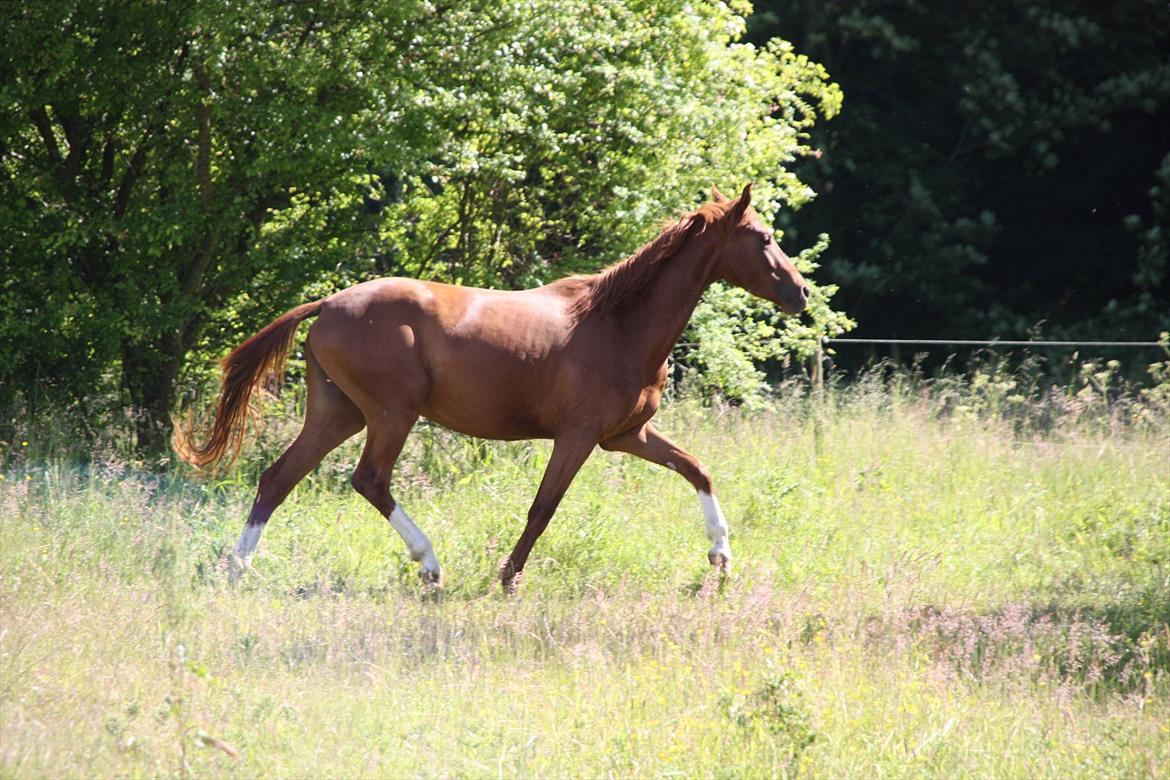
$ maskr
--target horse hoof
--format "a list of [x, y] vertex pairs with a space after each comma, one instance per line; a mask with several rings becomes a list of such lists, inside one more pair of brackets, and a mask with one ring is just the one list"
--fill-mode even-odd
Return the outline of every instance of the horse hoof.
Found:
[[238, 555], [232, 554], [228, 559], [228, 582], [230, 586], [237, 586], [246, 575], [249, 580], [254, 580], [260, 582], [267, 582], [267, 579], [256, 570], [253, 565], [250, 558], [242, 558]]
[[513, 596], [518, 593], [520, 584], [522, 580], [522, 572], [517, 572], [510, 577], [500, 579], [501, 583], [506, 596]]
[[429, 589], [437, 589], [442, 587], [442, 576], [440, 570], [419, 569], [419, 575], [425, 587]]
[[726, 575], [730, 574], [731, 565], [731, 561], [729, 557], [721, 552], [709, 552], [708, 557], [711, 565], [715, 567], [721, 575]]
[[251, 568], [248, 562], [237, 555], [233, 554], [227, 557], [227, 572], [229, 585], [234, 586], [238, 585], [245, 572]]
[[518, 591], [523, 572], [516, 570], [510, 558], [506, 558], [501, 562], [500, 569], [500, 579], [505, 595], [510, 596], [515, 595]]

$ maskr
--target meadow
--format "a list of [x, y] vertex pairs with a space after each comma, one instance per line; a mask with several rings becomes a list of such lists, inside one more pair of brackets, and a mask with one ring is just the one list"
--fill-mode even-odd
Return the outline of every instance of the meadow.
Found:
[[224, 563], [252, 500], [255, 475], [295, 434], [295, 401], [273, 402], [268, 426], [234, 471], [212, 479], [146, 474], [112, 448], [81, 467], [29, 430], [27, 444], [12, 441], [0, 488], [0, 777], [1020, 777], [1170, 777], [1170, 451], [1166, 392], [1119, 400], [1098, 383], [1034, 393], [992, 373], [946, 384], [878, 376], [829, 391], [822, 402], [790, 386], [763, 410], [748, 411], [674, 400], [660, 413], [658, 426], [707, 463], [731, 527], [735, 569], [726, 580], [709, 571], [700, 504], [680, 477], [634, 458], [596, 451], [533, 552], [519, 595], [501, 594], [495, 567], [518, 536], [548, 453], [548, 444], [471, 442], [432, 427], [416, 428], [395, 479], [395, 494], [433, 541], [446, 578], [442, 591], [424, 591], [399, 539], [347, 483], [362, 437], [342, 447], [280, 507], [262, 540], [254, 574], [229, 587]]

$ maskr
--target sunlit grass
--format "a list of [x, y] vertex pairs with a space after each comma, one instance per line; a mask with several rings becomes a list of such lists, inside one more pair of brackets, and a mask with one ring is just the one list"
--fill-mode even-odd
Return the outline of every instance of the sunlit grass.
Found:
[[1170, 771], [1170, 489], [1165, 431], [1072, 423], [1040, 435], [1013, 433], [1011, 423], [978, 414], [943, 415], [910, 397], [873, 391], [844, 397], [819, 418], [802, 402], [755, 414], [678, 405], [663, 411], [659, 426], [709, 464], [731, 526], [736, 572], [722, 584], [707, 571], [701, 513], [692, 490], [674, 474], [627, 457], [597, 452], [575, 483], [531, 559], [520, 596], [505, 600], [495, 579], [496, 566], [518, 535], [548, 452], [547, 444], [469, 444], [434, 431], [417, 431], [396, 478], [396, 495], [434, 541], [447, 581], [442, 594], [424, 594], [400, 541], [346, 483], [358, 442], [341, 449], [278, 510], [261, 544], [256, 577], [229, 589], [221, 566], [251, 502], [253, 474], [291, 435], [290, 424], [274, 424], [239, 472], [213, 483], [145, 477], [112, 460], [85, 468], [22, 462], [0, 481], [0, 775], [7, 777], [169, 776], [310, 777], [490, 776], [1163, 777]]

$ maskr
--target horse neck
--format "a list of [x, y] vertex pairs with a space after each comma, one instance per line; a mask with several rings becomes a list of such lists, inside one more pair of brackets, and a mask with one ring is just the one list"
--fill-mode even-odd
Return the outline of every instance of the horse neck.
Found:
[[710, 283], [715, 250], [713, 237], [705, 234], [691, 239], [672, 257], [664, 261], [662, 267], [651, 281], [647, 292], [638, 303], [623, 312], [622, 327], [630, 341], [631, 354], [645, 359], [648, 373], [655, 373], [666, 360], [689, 321], [700, 298]]

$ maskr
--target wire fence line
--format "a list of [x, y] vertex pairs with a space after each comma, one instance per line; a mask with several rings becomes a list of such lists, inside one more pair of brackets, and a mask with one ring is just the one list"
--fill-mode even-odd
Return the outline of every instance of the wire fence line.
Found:
[[[825, 364], [826, 360], [825, 348], [830, 345], [852, 344], [871, 345], [977, 346], [992, 347], [1056, 347], [1157, 348], [1170, 352], [1167, 344], [1159, 341], [1081, 341], [1059, 340], [961, 339], [915, 339], [893, 338], [820, 338], [809, 362], [809, 375], [815, 391], [823, 390]], [[678, 342], [677, 347], [697, 347], [697, 342]]]
[[809, 374], [814, 391], [818, 394], [823, 391], [825, 364], [825, 347], [830, 346], [855, 344], [866, 345], [875, 345], [952, 346], [1009, 347], [1054, 347], [1059, 348], [1078, 347], [1131, 348], [1160, 348], [1169, 352], [1165, 343], [1157, 341], [1071, 341], [1065, 340], [935, 339], [871, 338], [823, 338], [818, 341], [809, 365]]
[[981, 346], [1018, 346], [1041, 347], [1113, 347], [1142, 348], [1163, 346], [1161, 342], [1155, 341], [1068, 341], [1046, 340], [1011, 340], [937, 339], [865, 338], [828, 338], [823, 341], [829, 344], [872, 344], [909, 345]]
[[[888, 338], [825, 338], [820, 341], [821, 345], [837, 344], [863, 344], [967, 346], [1025, 346], [1048, 347], [1119, 347], [1140, 348], [1167, 347], [1162, 342], [1154, 341], [1067, 341], [1045, 340], [984, 340], [962, 339], [910, 339]], [[675, 347], [692, 348], [699, 346], [698, 342], [677, 342]]]

